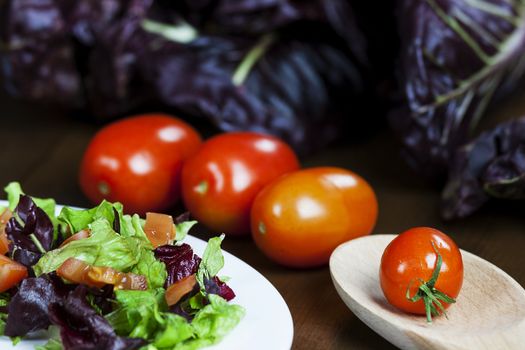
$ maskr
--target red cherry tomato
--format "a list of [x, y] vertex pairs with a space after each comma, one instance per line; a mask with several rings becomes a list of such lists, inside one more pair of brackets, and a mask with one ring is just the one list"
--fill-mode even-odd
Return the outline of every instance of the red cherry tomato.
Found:
[[[387, 301], [392, 305], [408, 313], [421, 314], [426, 314], [424, 298], [414, 302], [407, 299], [407, 289], [411, 298], [419, 292], [422, 281], [426, 282], [430, 280], [434, 271], [437, 267], [438, 252], [442, 259], [442, 262], [437, 279], [432, 287], [449, 297], [455, 299], [459, 294], [463, 280], [463, 264], [460, 251], [452, 239], [444, 233], [432, 228], [424, 227], [418, 227], [407, 230], [396, 237], [386, 248], [381, 259], [380, 274], [380, 284]], [[445, 309], [451, 304], [442, 300], [441, 304]], [[427, 316], [430, 321], [430, 315]]]
[[11, 259], [3, 255], [0, 255], [0, 293], [5, 291], [15, 286], [21, 281], [28, 276], [28, 272], [26, 267]]
[[86, 196], [96, 205], [103, 199], [122, 202], [126, 212], [143, 214], [147, 211], [162, 211], [176, 203], [180, 197], [180, 174], [183, 161], [196, 152], [201, 143], [201, 137], [191, 126], [179, 119], [161, 114], [150, 114], [127, 118], [113, 123], [100, 130], [91, 141], [84, 155], [80, 170], [80, 185]]
[[299, 168], [299, 163], [295, 154], [289, 146], [282, 141], [272, 136], [248, 132], [236, 132], [218, 135], [206, 141], [195, 155], [184, 164], [182, 175], [182, 195], [186, 207], [196, 219], [211, 229], [216, 231], [234, 235], [249, 234], [250, 230], [249, 219], [251, 205], [258, 192], [270, 181], [283, 174]]
[[339, 244], [357, 237], [369, 234], [376, 223], [378, 207], [374, 192], [366, 181], [352, 172], [340, 168], [322, 167], [303, 170], [285, 175], [272, 182], [259, 193], [254, 202], [251, 212], [251, 221], [252, 235], [258, 247], [271, 259], [281, 264], [292, 267], [311, 267], [326, 264], [332, 252]]

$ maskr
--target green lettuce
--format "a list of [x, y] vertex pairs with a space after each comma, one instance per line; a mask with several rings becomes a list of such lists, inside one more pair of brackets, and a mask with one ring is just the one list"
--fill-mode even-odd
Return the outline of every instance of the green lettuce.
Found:
[[221, 244], [224, 237], [224, 233], [222, 236], [210, 238], [203, 254], [201, 263], [199, 265], [196, 278], [198, 283], [202, 290], [205, 290], [205, 286], [204, 282], [205, 278], [209, 278], [217, 275], [224, 265], [224, 259], [221, 248]]
[[179, 241], [183, 241], [186, 237], [189, 231], [193, 226], [197, 224], [197, 221], [184, 221], [176, 225], [176, 236], [175, 240], [181, 242]]
[[105, 218], [108, 222], [113, 223], [115, 219], [115, 210], [119, 216], [122, 216], [123, 208], [122, 204], [117, 202], [113, 203], [104, 200], [97, 206], [90, 209], [76, 209], [68, 207], [63, 207], [58, 217], [58, 221], [68, 226], [71, 233], [75, 233], [88, 227], [88, 225], [100, 218]]
[[146, 339], [152, 339], [157, 332], [159, 326], [164, 322], [162, 312], [167, 309], [164, 299], [164, 290], [161, 288], [155, 290], [151, 289], [147, 291], [127, 290], [119, 290], [115, 291], [115, 297], [119, 307], [114, 311], [107, 315], [106, 317], [115, 330], [117, 334], [132, 337], [138, 337]]
[[90, 236], [84, 239], [73, 241], [62, 247], [46, 253], [33, 268], [37, 276], [54, 271], [68, 258], [73, 257], [83, 261], [90, 265], [110, 267], [123, 272], [131, 272], [145, 276], [148, 282], [148, 288], [157, 288], [163, 285], [167, 275], [165, 265], [161, 262], [156, 260], [150, 243], [142, 230], [138, 216], [131, 217], [127, 216], [123, 217], [121, 230], [122, 234], [115, 232], [111, 223], [114, 219], [113, 209], [105, 203], [91, 211], [68, 210], [61, 212], [61, 220], [66, 221], [75, 228], [82, 227], [78, 224], [91, 220], [88, 215], [95, 220], [86, 226], [91, 230]]
[[63, 350], [63, 346], [61, 340], [57, 338], [51, 338], [45, 345], [37, 346], [36, 345], [35, 350]]
[[117, 270], [126, 272], [130, 270], [133, 266], [137, 264], [140, 258], [140, 247], [136, 245], [134, 241], [125, 238], [116, 233], [112, 228], [111, 224], [104, 218], [100, 218], [95, 221], [89, 226], [91, 230], [90, 237], [84, 239], [73, 241], [63, 247], [48, 252], [47, 251], [33, 268], [37, 276], [54, 271], [66, 260], [71, 257], [76, 258], [94, 266], [102, 266], [111, 267]]
[[118, 309], [105, 316], [118, 335], [130, 337], [140, 337], [151, 342], [145, 349], [149, 350], [182, 349], [190, 350], [199, 348], [217, 343], [238, 324], [244, 315], [244, 309], [238, 305], [230, 304], [220, 296], [214, 295], [208, 295], [209, 303], [200, 308], [191, 323], [181, 316], [168, 312], [164, 297], [164, 290], [161, 288], [156, 290], [140, 291], [115, 291]]

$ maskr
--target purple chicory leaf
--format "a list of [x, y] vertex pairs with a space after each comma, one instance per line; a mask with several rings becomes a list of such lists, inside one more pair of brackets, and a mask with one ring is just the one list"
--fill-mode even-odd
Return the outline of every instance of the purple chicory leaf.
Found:
[[28, 333], [33, 331], [45, 329], [51, 324], [48, 316], [50, 306], [60, 301], [68, 292], [72, 287], [65, 284], [59, 277], [52, 275], [44, 275], [36, 278], [27, 278], [21, 282], [17, 292], [12, 298], [8, 305], [8, 315], [5, 330], [5, 335], [13, 337], [16, 336], [24, 336]]
[[227, 284], [223, 282], [216, 276], [212, 277], [214, 278], [208, 279], [210, 278], [205, 278], [204, 282], [205, 284], [206, 292], [210, 294], [215, 294], [220, 296], [226, 300], [229, 301], [235, 298], [235, 294], [231, 288]]
[[519, 0], [494, 0], [482, 5], [476, 1], [438, 0], [407, 0], [398, 2], [400, 35], [402, 47], [400, 61], [400, 74], [405, 100], [404, 107], [391, 114], [391, 124], [402, 140], [405, 154], [412, 166], [430, 178], [440, 180], [447, 174], [448, 164], [456, 149], [467, 142], [487, 107], [497, 95], [502, 95], [523, 82], [525, 75], [525, 4]]
[[501, 124], [495, 128], [483, 133], [473, 141], [458, 150], [451, 162], [448, 182], [442, 194], [442, 214], [444, 218], [449, 219], [465, 217], [477, 210], [492, 197], [512, 199], [525, 199], [525, 117]]
[[18, 1], [9, 0], [0, 2], [0, 28], [0, 73], [3, 77], [5, 87], [12, 95], [39, 100], [50, 100], [76, 107], [82, 104], [81, 85], [81, 79], [76, 69], [73, 48], [67, 32], [67, 24], [64, 18], [56, 0], [24, 0]]
[[349, 2], [345, 0], [305, 0], [301, 1], [287, 0], [240, 0], [236, 1], [224, 0], [205, 0], [201, 1], [189, 0], [184, 0], [173, 3], [165, 0], [160, 0], [164, 8], [173, 8], [192, 24], [201, 30], [207, 31], [210, 27], [212, 31], [240, 35], [259, 35], [281, 29], [287, 26], [302, 23], [322, 23], [330, 25], [340, 35], [347, 38], [349, 43], [355, 47], [360, 46], [360, 52], [364, 46], [363, 39], [355, 25], [356, 20]]
[[143, 83], [137, 68], [137, 53], [146, 50], [153, 44], [146, 40], [134, 42], [133, 48], [128, 42], [137, 37], [136, 33], [141, 31], [141, 23], [145, 18], [154, 0], [130, 0], [120, 10], [120, 16], [94, 32], [95, 43], [89, 52], [87, 63], [87, 79], [85, 79], [85, 87], [87, 98], [90, 103], [89, 107], [96, 116], [105, 118], [123, 114], [140, 107], [152, 99], [150, 90]]
[[14, 211], [13, 216], [7, 223], [5, 229], [8, 238], [11, 242], [9, 245], [9, 253], [15, 261], [19, 262], [29, 268], [38, 262], [43, 252], [51, 250], [54, 236], [54, 230], [53, 225], [49, 217], [41, 208], [37, 207], [31, 198], [26, 195], [22, 195], [17, 206]]
[[[175, 108], [185, 115], [205, 118], [224, 131], [247, 130], [273, 134], [283, 139], [302, 154], [309, 153], [340, 137], [349, 118], [362, 108], [365, 100], [364, 93], [367, 83], [359, 64], [349, 51], [341, 47], [341, 39], [325, 40], [330, 34], [318, 27], [316, 33], [271, 33], [256, 39], [233, 37], [201, 36], [189, 44], [181, 44], [158, 39], [157, 45], [149, 50], [143, 50], [137, 58], [141, 75], [162, 104]], [[351, 118], [352, 122], [359, 123], [361, 119]], [[139, 43], [145, 40], [133, 39]]]
[[166, 265], [167, 274], [168, 274], [165, 285], [167, 287], [176, 282], [192, 274], [196, 273], [201, 260], [193, 251], [190, 245], [184, 243], [180, 246], [170, 245], [166, 245], [158, 247], [154, 250], [155, 257]]
[[61, 304], [56, 303], [51, 306], [49, 316], [53, 324], [59, 326], [62, 343], [64, 350], [94, 350], [98, 349], [113, 350], [130, 350], [137, 349], [143, 346], [147, 343], [144, 339], [136, 338], [128, 338], [117, 336], [114, 330], [105, 318], [97, 313], [89, 304], [87, 300], [88, 287], [79, 285], [65, 298]]

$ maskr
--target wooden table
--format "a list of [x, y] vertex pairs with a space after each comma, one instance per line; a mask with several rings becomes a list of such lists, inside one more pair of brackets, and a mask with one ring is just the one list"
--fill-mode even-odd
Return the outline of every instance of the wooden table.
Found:
[[[303, 166], [330, 165], [352, 169], [369, 180], [377, 192], [380, 206], [380, 214], [374, 233], [398, 233], [410, 227], [424, 225], [439, 228], [450, 234], [462, 248], [478, 255], [494, 263], [515, 278], [521, 285], [525, 285], [525, 219], [523, 202], [507, 205], [491, 205], [473, 216], [462, 221], [447, 223], [441, 221], [438, 213], [439, 190], [425, 183], [409, 170], [398, 154], [398, 145], [387, 129], [381, 131], [364, 143], [334, 147], [303, 160]], [[91, 205], [78, 188], [77, 173], [81, 156], [91, 137], [99, 126], [91, 122], [68, 116], [64, 112], [50, 108], [36, 107], [0, 96], [1, 116], [0, 137], [3, 146], [0, 150], [0, 186], [12, 180], [20, 181], [27, 192], [36, 196], [53, 197], [60, 203], [79, 206]], [[339, 298], [332, 284], [327, 267], [310, 270], [293, 270], [280, 267], [267, 260], [249, 239], [226, 239], [224, 248], [253, 266], [271, 281], [284, 297], [292, 313], [295, 330], [293, 349], [386, 349], [395, 348], [371, 330], [351, 313]], [[503, 109], [506, 115], [516, 115], [525, 109], [523, 102], [521, 107], [507, 107]]]

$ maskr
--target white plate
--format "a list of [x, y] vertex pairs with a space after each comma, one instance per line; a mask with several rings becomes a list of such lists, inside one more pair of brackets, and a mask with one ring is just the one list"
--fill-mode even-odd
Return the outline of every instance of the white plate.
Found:
[[[293, 337], [293, 321], [289, 310], [283, 298], [275, 288], [266, 278], [253, 268], [238, 258], [223, 250], [225, 261], [225, 267], [220, 271], [220, 275], [231, 277], [227, 284], [234, 290], [236, 297], [230, 302], [243, 306], [247, 312], [241, 322], [218, 344], [205, 348], [209, 350], [233, 350], [240, 349], [264, 350], [268, 349], [275, 350], [287, 350], [291, 348]], [[46, 340], [24, 340], [14, 347], [8, 337], [0, 337], [0, 349], [27, 350], [34, 349], [34, 346], [45, 344]], [[207, 242], [188, 235], [185, 242], [191, 245], [197, 255], [202, 256]], [[0, 201], [0, 206], [7, 206], [6, 201]], [[57, 210], [62, 209], [58, 205]]]

